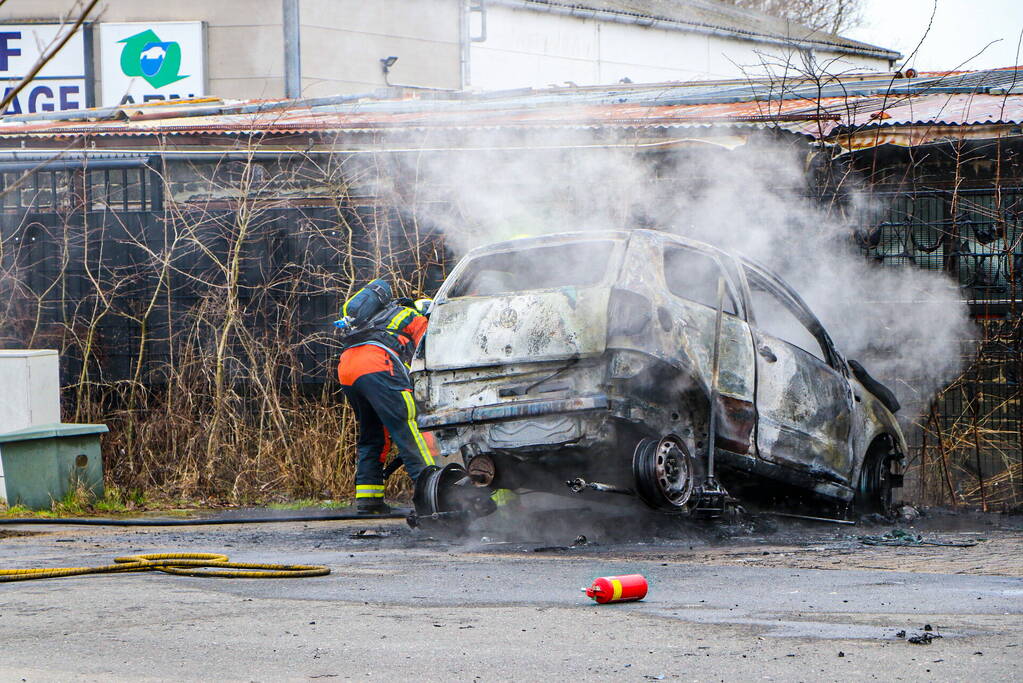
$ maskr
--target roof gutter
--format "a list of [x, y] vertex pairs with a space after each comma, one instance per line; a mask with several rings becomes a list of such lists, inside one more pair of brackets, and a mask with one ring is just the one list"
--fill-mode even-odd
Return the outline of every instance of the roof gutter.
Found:
[[[0, 164], [34, 162], [33, 167], [50, 162], [66, 161], [69, 167], [79, 168], [85, 165], [97, 168], [96, 163], [109, 164], [120, 163], [151, 166], [161, 160], [200, 161], [218, 162], [224, 160], [235, 160], [256, 162], [317, 157], [369, 156], [390, 154], [459, 153], [469, 152], [538, 151], [602, 149], [621, 149], [638, 152], [654, 151], [695, 143], [707, 143], [730, 149], [737, 147], [736, 139], [764, 128], [758, 126], [748, 125], [728, 133], [727, 140], [720, 135], [696, 136], [690, 131], [684, 133], [685, 137], [674, 137], [644, 142], [625, 142], [501, 145], [410, 147], [384, 147], [377, 145], [368, 148], [292, 149], [261, 150], [219, 149], [154, 149], [141, 152], [134, 150], [124, 150], [97, 152], [89, 150], [76, 151], [72, 157], [68, 151], [49, 155], [44, 148], [28, 152], [0, 150]], [[719, 134], [724, 132], [716, 126], [706, 124], [699, 127], [699, 131]], [[780, 128], [768, 128], [805, 139], [812, 136]]]
[[663, 18], [581, 7], [577, 5], [540, 4], [523, 0], [488, 0], [488, 4], [502, 6], [530, 11], [544, 12], [564, 16], [623, 24], [735, 39], [754, 40], [758, 42], [794, 48], [813, 49], [826, 49], [839, 53], [870, 57], [892, 61], [900, 60], [903, 54], [882, 48], [878, 48], [874, 50], [838, 45], [824, 41], [809, 39], [786, 38], [753, 32], [696, 23], [689, 23]]
[[147, 167], [156, 167], [159, 157], [151, 152], [109, 154], [111, 153], [89, 154], [78, 151], [53, 154], [39, 151], [30, 152], [8, 151], [0, 151], [0, 173], [29, 172], [88, 169], [93, 170], [129, 169]]
[[92, 161], [78, 160], [64, 160], [34, 163], [0, 161], [0, 173], [18, 173], [69, 170], [114, 170], [143, 168], [151, 165], [148, 158], [132, 160], [126, 159], [104, 159]]

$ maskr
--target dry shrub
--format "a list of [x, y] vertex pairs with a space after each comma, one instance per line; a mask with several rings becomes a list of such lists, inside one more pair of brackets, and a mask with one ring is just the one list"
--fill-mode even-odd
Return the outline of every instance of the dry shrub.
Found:
[[[62, 355], [63, 411], [66, 421], [107, 423], [111, 430], [104, 443], [106, 477], [112, 486], [145, 492], [146, 497], [248, 503], [295, 498], [343, 498], [351, 495], [354, 481], [354, 420], [335, 379], [338, 348], [329, 328], [340, 302], [367, 278], [388, 277], [400, 294], [422, 295], [430, 272], [443, 274], [435, 237], [421, 233], [417, 222], [374, 195], [354, 193], [352, 187], [377, 185], [374, 165], [346, 165], [346, 159], [290, 159], [285, 163], [261, 163], [250, 154], [237, 160], [156, 169], [112, 177], [88, 171], [62, 172], [57, 193], [39, 190], [14, 221], [8, 220], [0, 234], [0, 347], [58, 348]], [[401, 498], [410, 492], [403, 473], [389, 482], [388, 495]], [[151, 199], [158, 186], [162, 191], [162, 207]]]

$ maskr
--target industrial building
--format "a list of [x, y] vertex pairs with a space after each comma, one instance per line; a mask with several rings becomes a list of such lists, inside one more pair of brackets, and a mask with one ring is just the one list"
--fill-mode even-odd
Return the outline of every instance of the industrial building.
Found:
[[[391, 85], [444, 90], [475, 88], [488, 90], [572, 84], [581, 86], [617, 82], [684, 81], [787, 74], [826, 69], [832, 72], [888, 71], [900, 55], [891, 50], [812, 30], [768, 15], [709, 0], [578, 0], [333, 0], [181, 0], [171, 3], [140, 3], [133, 0], [102, 0], [84, 27], [8, 108], [7, 114], [33, 113], [206, 96], [237, 99], [298, 98], [369, 92]], [[42, 50], [67, 28], [68, 0], [11, 0], [0, 9], [0, 79], [10, 87], [26, 75]]]

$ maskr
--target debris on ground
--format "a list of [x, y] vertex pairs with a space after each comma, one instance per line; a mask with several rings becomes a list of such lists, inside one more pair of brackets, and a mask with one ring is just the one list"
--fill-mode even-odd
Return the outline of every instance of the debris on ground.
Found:
[[921, 517], [921, 511], [912, 505], [902, 505], [897, 510], [898, 517], [905, 523], [911, 523]]
[[562, 545], [534, 547], [532, 552], [551, 552], [564, 551], [591, 544], [585, 535], [580, 534], [575, 538], [570, 546]]
[[504, 541], [496, 540], [491, 537], [486, 536], [482, 536], [479, 542], [483, 545], [491, 546], [502, 545], [514, 545], [517, 543], [514, 541]]
[[934, 639], [944, 637], [934, 631], [933, 627], [929, 624], [925, 624], [921, 629], [921, 632], [912, 635], [907, 638], [907, 633], [904, 629], [899, 631], [895, 634], [895, 638], [906, 639], [908, 643], [919, 645], [929, 645]]
[[0, 539], [21, 537], [38, 535], [43, 532], [21, 531], [16, 531], [0, 529]]
[[866, 524], [875, 525], [885, 525], [891, 523], [891, 520], [885, 516], [878, 513], [869, 513], [861, 517], [860, 521]]
[[392, 535], [392, 532], [370, 529], [363, 529], [349, 535], [349, 538], [356, 539], [373, 539], [386, 538]]
[[929, 546], [952, 547], [960, 547], [964, 548], [976, 546], [978, 542], [973, 540], [967, 541], [932, 540], [924, 539], [922, 535], [912, 533], [900, 528], [896, 528], [882, 535], [861, 536], [857, 538], [862, 544], [872, 546], [914, 547]]

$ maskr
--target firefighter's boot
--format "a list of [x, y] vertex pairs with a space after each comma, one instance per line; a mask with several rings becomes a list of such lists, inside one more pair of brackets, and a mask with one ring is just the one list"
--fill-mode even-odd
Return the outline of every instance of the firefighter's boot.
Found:
[[391, 513], [391, 507], [379, 499], [369, 499], [367, 500], [358, 500], [356, 504], [356, 510], [358, 515], [385, 515]]

